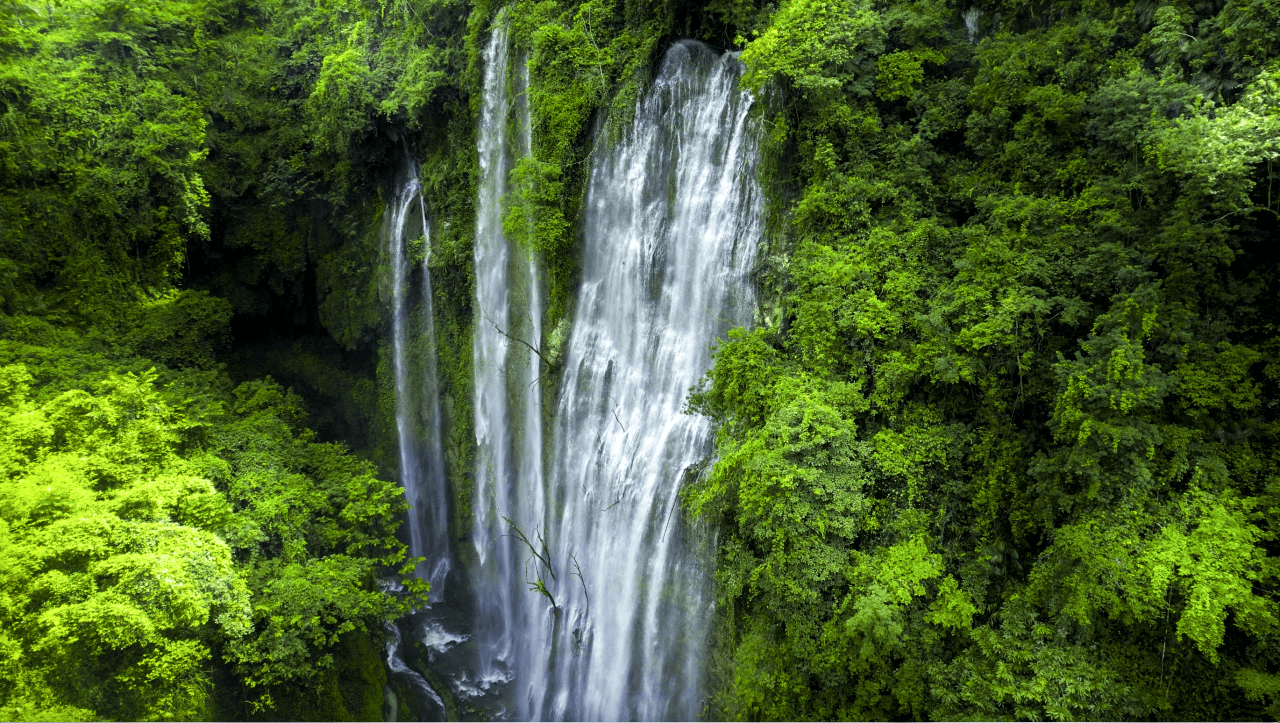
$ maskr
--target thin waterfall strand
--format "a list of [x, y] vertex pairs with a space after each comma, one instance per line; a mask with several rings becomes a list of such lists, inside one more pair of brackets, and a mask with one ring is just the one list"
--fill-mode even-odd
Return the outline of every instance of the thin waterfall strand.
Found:
[[[422, 469], [419, 446], [415, 437], [415, 417], [417, 409], [409, 387], [409, 365], [407, 350], [408, 301], [407, 258], [405, 246], [405, 225], [419, 189], [418, 181], [410, 177], [395, 193], [386, 222], [385, 234], [388, 239], [392, 270], [393, 312], [392, 316], [393, 346], [393, 369], [396, 394], [396, 416], [401, 484], [410, 505], [417, 507], [421, 485]], [[419, 511], [413, 510], [410, 514], [410, 555], [416, 557], [423, 556], [426, 548], [423, 525], [415, 523]]]
[[516, 580], [521, 574], [507, 521], [517, 516], [522, 456], [516, 446], [513, 422], [520, 423], [520, 396], [524, 376], [511, 367], [519, 358], [512, 353], [509, 335], [514, 333], [510, 290], [513, 255], [502, 228], [503, 201], [507, 194], [511, 160], [508, 135], [510, 106], [507, 87], [508, 31], [500, 14], [485, 49], [483, 99], [477, 143], [481, 174], [478, 196], [474, 256], [476, 275], [476, 312], [473, 325], [474, 393], [473, 409], [477, 449], [472, 540], [477, 562], [473, 570], [473, 585], [476, 592], [476, 630], [482, 686], [510, 681], [514, 671], [514, 638], [521, 628], [516, 619], [515, 596], [522, 591]]
[[[452, 559], [448, 531], [448, 493], [442, 442], [430, 273], [424, 260], [422, 267], [421, 303], [418, 308], [420, 334], [411, 340], [408, 331], [411, 323], [408, 239], [412, 231], [421, 230], [423, 243], [429, 247], [429, 227], [418, 180], [410, 174], [400, 186], [392, 200], [385, 227], [392, 267], [393, 306], [393, 369], [396, 393], [396, 413], [401, 483], [411, 508], [409, 516], [410, 555], [425, 558], [415, 573], [431, 583], [430, 600], [442, 600]], [[421, 383], [416, 385], [409, 383], [414, 366], [421, 368]]]
[[422, 676], [405, 664], [399, 653], [402, 642], [400, 630], [394, 623], [386, 622], [384, 628], [388, 635], [386, 646], [386, 659], [391, 673], [405, 681], [417, 699], [417, 704], [424, 709], [418, 712], [420, 716], [434, 720], [444, 720], [446, 716], [446, 707], [442, 698]]
[[[432, 602], [442, 599], [451, 562], [447, 526], [447, 493], [441, 441], [430, 276], [425, 261], [422, 268], [422, 302], [418, 309], [423, 334], [416, 340], [409, 339], [408, 329], [411, 323], [408, 237], [420, 227], [424, 244], [428, 244], [428, 225], [418, 180], [410, 173], [396, 190], [388, 210], [384, 228], [392, 270], [392, 344], [401, 484], [409, 505], [410, 555], [425, 558], [414, 573], [429, 580]], [[446, 716], [443, 700], [421, 676], [406, 665], [400, 655], [400, 629], [388, 621], [387, 664], [392, 674], [405, 682], [415, 698], [421, 716], [441, 720]], [[422, 368], [422, 385], [411, 385], [409, 381], [415, 356]]]
[[430, 598], [433, 603], [444, 599], [446, 581], [452, 565], [448, 527], [448, 484], [445, 463], [435, 337], [433, 291], [429, 266], [431, 251], [431, 238], [425, 203], [419, 191], [418, 196], [423, 232], [424, 253], [421, 266], [422, 280], [422, 317], [421, 321], [423, 358], [422, 387], [423, 407], [428, 416], [426, 423], [426, 439], [428, 452], [424, 466], [427, 485], [418, 498], [428, 503], [426, 509], [414, 517], [419, 523], [428, 523], [428, 528], [421, 537], [429, 542], [427, 563], [429, 567]]
[[[520, 485], [517, 497], [519, 507], [513, 517], [524, 530], [531, 530], [535, 539], [545, 528], [545, 484], [542, 453], [544, 441], [542, 419], [541, 356], [526, 348], [527, 361], [523, 376], [526, 398], [522, 427], [523, 448], [521, 452]], [[535, 597], [526, 593], [518, 599], [519, 622], [525, 633], [520, 638], [518, 647], [517, 698], [526, 698], [538, 688], [536, 682], [545, 678], [549, 661], [545, 651], [529, 647], [546, 639], [552, 632], [553, 619], [547, 615], [541, 595]], [[539, 346], [542, 334], [542, 301], [536, 253], [531, 250], [520, 250], [527, 258], [519, 270], [528, 307], [522, 332], [527, 334], [530, 346]], [[516, 62], [516, 111], [519, 140], [518, 152], [522, 158], [532, 156], [532, 128], [529, 109], [529, 79], [527, 59], [522, 57]], [[530, 550], [521, 550], [526, 561], [526, 580], [536, 574], [536, 580], [551, 576], [551, 571], [543, 570], [536, 560], [528, 560]], [[527, 231], [532, 238], [534, 230], [530, 213]], [[545, 580], [544, 584], [553, 584], [555, 580]], [[519, 589], [528, 591], [526, 585]]]

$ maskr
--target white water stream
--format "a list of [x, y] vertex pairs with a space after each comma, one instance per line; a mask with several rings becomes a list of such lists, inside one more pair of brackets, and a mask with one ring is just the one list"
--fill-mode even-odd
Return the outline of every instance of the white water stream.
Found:
[[[405, 664], [399, 652], [402, 642], [400, 630], [394, 623], [387, 622], [383, 627], [387, 633], [386, 652], [388, 666], [392, 675], [400, 677], [416, 697], [419, 717], [432, 720], [446, 720], [446, 707], [442, 698], [421, 675]], [[393, 697], [389, 709], [390, 717], [394, 722], [397, 712]]]
[[[522, 602], [526, 592], [526, 567], [513, 535], [514, 525], [534, 535], [542, 516], [543, 484], [540, 359], [531, 349], [540, 345], [542, 312], [536, 260], [530, 252], [508, 242], [501, 224], [514, 155], [528, 153], [528, 109], [523, 97], [528, 78], [523, 69], [515, 73], [517, 103], [511, 104], [508, 91], [508, 42], [506, 25], [500, 17], [485, 50], [484, 96], [478, 138], [480, 177], [475, 236], [476, 304], [473, 330], [474, 374], [474, 420], [477, 449], [472, 541], [476, 558], [471, 581], [476, 592], [475, 635], [479, 657], [478, 685], [483, 689], [510, 681], [515, 674], [517, 649], [529, 625]], [[515, 126], [516, 148], [512, 143], [511, 125]]]
[[[392, 356], [396, 398], [396, 417], [401, 484], [411, 508], [409, 512], [410, 556], [425, 558], [414, 573], [431, 584], [430, 598], [434, 603], [443, 599], [452, 559], [447, 528], [448, 494], [442, 442], [431, 280], [428, 265], [430, 251], [429, 226], [419, 184], [410, 162], [408, 173], [397, 188], [385, 214], [383, 234], [387, 241], [392, 273]], [[446, 712], [443, 700], [425, 679], [406, 664], [402, 656], [400, 629], [388, 622], [387, 663], [391, 674], [402, 681], [415, 699], [415, 709], [424, 719], [443, 720]], [[418, 303], [412, 304], [410, 241], [422, 243], [421, 281], [418, 285]], [[390, 715], [396, 714], [393, 695]]]
[[[396, 392], [396, 413], [401, 483], [410, 506], [410, 556], [426, 558], [418, 567], [417, 575], [429, 581], [432, 601], [442, 600], [451, 563], [447, 525], [448, 493], [442, 442], [430, 273], [427, 265], [430, 245], [429, 228], [417, 178], [410, 174], [397, 189], [386, 214], [384, 230], [392, 267], [393, 307], [393, 367]], [[408, 242], [420, 239], [423, 245], [419, 299], [416, 311], [410, 308], [410, 264]], [[410, 338], [410, 329], [419, 332]]]

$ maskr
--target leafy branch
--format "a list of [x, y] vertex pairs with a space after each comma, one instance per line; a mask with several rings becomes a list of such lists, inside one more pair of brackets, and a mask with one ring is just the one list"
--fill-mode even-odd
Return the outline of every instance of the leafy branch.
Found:
[[[541, 545], [541, 552], [536, 548], [525, 534], [510, 518], [503, 515], [502, 519], [515, 531], [515, 537], [525, 544], [532, 556], [545, 566], [554, 581], [557, 581], [550, 560], [550, 556], [544, 539], [540, 534], [536, 535]], [[528, 580], [526, 574], [526, 583], [530, 585], [529, 590], [540, 593], [548, 599], [556, 613], [560, 609], [552, 593], [546, 586], [542, 578], [538, 577], [532, 581]]]
[[558, 611], [559, 607], [556, 602], [552, 594], [546, 587], [542, 579], [540, 578], [535, 581], [530, 581], [526, 579], [526, 583], [530, 585], [529, 590], [538, 592], [545, 596], [550, 602], [554, 610]]

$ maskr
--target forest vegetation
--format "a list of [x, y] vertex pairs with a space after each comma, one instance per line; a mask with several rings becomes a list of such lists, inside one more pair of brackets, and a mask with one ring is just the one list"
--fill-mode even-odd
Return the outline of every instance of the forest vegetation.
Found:
[[430, 253], [455, 536], [469, 517], [472, 258], [481, 47], [500, 12], [528, 69], [533, 152], [514, 167], [506, 231], [543, 257], [549, 296], [539, 346], [553, 364], [572, 321], [585, 184], [595, 150], [626, 127], [664, 49], [681, 37], [740, 52], [761, 143], [768, 229], [752, 275], [761, 304], [754, 323], [725, 337], [686, 410], [716, 422], [716, 454], [682, 491], [686, 512], [716, 529], [716, 613], [707, 668], [709, 719], [1256, 719], [1280, 715], [1280, 324], [1280, 2], [1272, 0], [148, 0], [0, 0], [0, 718], [16, 720], [379, 719], [383, 714], [383, 625], [427, 599], [406, 550], [387, 345], [388, 263], [377, 234], [393, 177], [409, 155], [419, 161], [424, 200], [439, 221]]

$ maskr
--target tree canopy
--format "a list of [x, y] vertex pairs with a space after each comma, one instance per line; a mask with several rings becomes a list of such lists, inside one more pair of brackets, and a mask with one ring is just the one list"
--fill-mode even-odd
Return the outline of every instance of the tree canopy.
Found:
[[753, 27], [743, 55], [751, 87], [776, 94], [761, 117], [769, 148], [773, 245], [757, 276], [775, 305], [758, 328], [731, 333], [691, 407], [720, 421], [718, 464], [686, 500], [722, 525], [718, 572], [722, 620], [721, 693], [712, 710], [744, 718], [1215, 719], [1277, 715], [1280, 690], [1276, 592], [1277, 388], [1276, 167], [1280, 117], [1275, 4], [1007, 3], [961, 6], [940, 2], [791, 2]]
[[[362, 132], [353, 119], [280, 93], [288, 68], [287, 44], [263, 31], [288, 20], [290, 9], [274, 3], [84, 2], [0, 4], [0, 439], [0, 717], [23, 720], [190, 719], [262, 717], [365, 718], [380, 714], [382, 664], [373, 648], [383, 624], [426, 598], [396, 531], [407, 509], [401, 490], [339, 442], [318, 442], [298, 395], [267, 378], [234, 381], [225, 361], [235, 359], [231, 326], [234, 315], [263, 310], [259, 282], [269, 275], [282, 295], [299, 281], [297, 188], [291, 183], [259, 191], [244, 222], [258, 228], [238, 234], [210, 207], [230, 208], [261, 179], [245, 178], [256, 163], [287, 172], [289, 162], [313, 176], [306, 154], [326, 154]], [[243, 247], [238, 285], [191, 288], [210, 252]], [[386, 577], [406, 583], [404, 594], [390, 595], [378, 583]], [[355, 676], [359, 695], [347, 697], [339, 678]], [[340, 167], [326, 182], [344, 183]]]

